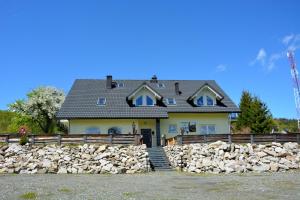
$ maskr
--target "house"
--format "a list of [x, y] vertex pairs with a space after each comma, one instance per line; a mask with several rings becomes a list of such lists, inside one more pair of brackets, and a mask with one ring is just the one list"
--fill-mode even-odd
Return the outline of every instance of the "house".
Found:
[[57, 114], [57, 118], [69, 121], [69, 134], [142, 134], [144, 142], [149, 146], [160, 146], [162, 137], [170, 138], [175, 136], [184, 132], [184, 134], [221, 134], [230, 132], [230, 113], [240, 112], [238, 108], [222, 89], [218, 85], [214, 80], [159, 80], [155, 75], [149, 80], [113, 80], [112, 76], [108, 76], [103, 80], [80, 79], [75, 81], [60, 110]]

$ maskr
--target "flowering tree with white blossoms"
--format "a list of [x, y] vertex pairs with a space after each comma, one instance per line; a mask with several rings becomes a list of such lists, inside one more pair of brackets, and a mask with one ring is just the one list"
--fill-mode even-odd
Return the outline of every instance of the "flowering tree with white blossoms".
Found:
[[45, 133], [50, 133], [55, 125], [56, 124], [55, 115], [60, 108], [63, 102], [64, 102], [65, 96], [63, 91], [56, 88], [47, 86], [48, 87], [40, 87], [31, 91], [27, 95], [27, 100], [18, 100], [14, 103], [9, 106], [11, 111], [17, 112], [17, 113], [28, 116], [35, 122], [36, 122], [41, 129]]

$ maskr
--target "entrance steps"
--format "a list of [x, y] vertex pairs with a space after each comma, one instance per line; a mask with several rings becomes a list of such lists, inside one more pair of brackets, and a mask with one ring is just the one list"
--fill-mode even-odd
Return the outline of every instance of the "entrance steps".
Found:
[[147, 148], [147, 149], [149, 156], [151, 167], [152, 169], [153, 167], [154, 171], [171, 171], [173, 170], [170, 166], [169, 160], [168, 159], [163, 148], [161, 147], [153, 147], [151, 148]]

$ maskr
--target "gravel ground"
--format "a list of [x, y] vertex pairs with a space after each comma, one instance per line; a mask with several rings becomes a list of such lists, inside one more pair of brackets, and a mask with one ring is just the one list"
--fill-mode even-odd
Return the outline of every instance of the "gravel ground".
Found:
[[107, 199], [111, 200], [116, 199], [145, 199], [149, 200], [202, 199], [267, 199], [300, 199], [300, 171], [282, 173], [250, 174], [240, 175], [236, 174], [228, 175], [194, 175], [176, 172], [158, 172], [145, 174], [125, 175], [92, 175], [88, 174], [74, 175], [69, 174], [61, 175], [51, 174], [29, 175], [0, 175], [0, 199], [29, 199], [30, 195], [35, 196], [39, 199]]

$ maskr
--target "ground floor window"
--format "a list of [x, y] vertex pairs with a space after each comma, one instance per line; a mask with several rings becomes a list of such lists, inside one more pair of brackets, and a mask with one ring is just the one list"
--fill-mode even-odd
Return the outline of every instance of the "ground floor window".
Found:
[[87, 129], [86, 127], [85, 134], [100, 134], [101, 132], [99, 128], [97, 127], [88, 127]]
[[215, 134], [216, 132], [216, 126], [214, 125], [201, 125], [200, 128], [200, 134]]
[[108, 129], [108, 134], [121, 134], [121, 128], [117, 127], [112, 127]]
[[170, 124], [169, 126], [168, 133], [177, 133], [177, 125], [175, 124]]

